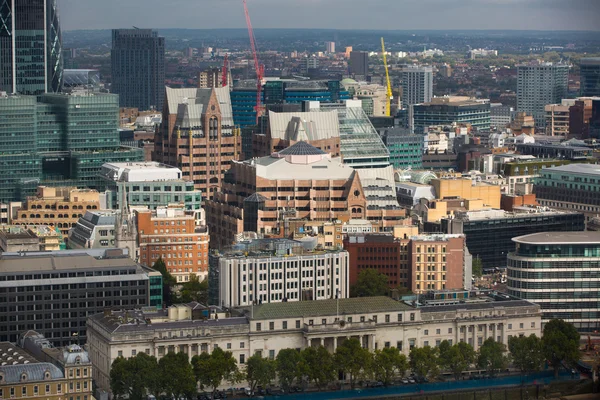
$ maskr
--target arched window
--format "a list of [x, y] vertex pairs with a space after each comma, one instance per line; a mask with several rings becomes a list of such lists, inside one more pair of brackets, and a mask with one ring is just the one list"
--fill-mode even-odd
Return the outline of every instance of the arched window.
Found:
[[21, 376], [21, 382], [22, 382], [26, 381], [28, 377], [26, 373], [22, 373]]
[[40, 218], [40, 214], [36, 214], [36, 218]]

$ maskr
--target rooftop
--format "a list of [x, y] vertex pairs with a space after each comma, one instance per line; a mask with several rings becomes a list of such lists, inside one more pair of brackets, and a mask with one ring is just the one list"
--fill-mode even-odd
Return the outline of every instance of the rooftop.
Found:
[[289, 147], [278, 152], [279, 155], [322, 155], [326, 153], [304, 141], [302, 141], [294, 144]]
[[451, 311], [464, 310], [502, 308], [509, 308], [533, 306], [537, 306], [533, 303], [523, 300], [510, 300], [506, 301], [493, 301], [484, 303], [480, 302], [470, 303], [466, 303], [438, 306], [440, 305], [420, 307], [421, 313]]
[[300, 112], [278, 113], [269, 111], [269, 120], [271, 137], [276, 138], [295, 141], [304, 140], [310, 141], [315, 140], [322, 140], [340, 136], [340, 129], [337, 111], [323, 112]]
[[24, 350], [12, 343], [8, 342], [0, 342], [0, 365], [12, 365], [34, 363], [38, 362], [37, 360]]
[[320, 300], [292, 302], [272, 303], [242, 308], [250, 318], [256, 320], [286, 318], [309, 317], [315, 317], [333, 315], [357, 314], [361, 313], [396, 312], [412, 310], [413, 307], [390, 298], [381, 296], [377, 297]]
[[584, 164], [576, 163], [555, 167], [542, 169], [542, 172], [563, 172], [595, 176], [600, 176], [600, 165], [594, 164]]
[[579, 231], [577, 232], [543, 232], [526, 235], [513, 238], [512, 240], [517, 243], [530, 244], [592, 244], [600, 246], [600, 232], [596, 231]]

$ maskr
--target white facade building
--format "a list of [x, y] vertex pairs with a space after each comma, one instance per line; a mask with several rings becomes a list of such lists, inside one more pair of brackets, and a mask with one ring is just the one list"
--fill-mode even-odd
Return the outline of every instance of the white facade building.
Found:
[[411, 105], [431, 102], [433, 95], [433, 71], [432, 67], [426, 66], [409, 66], [401, 70], [402, 90], [402, 106], [407, 107]]

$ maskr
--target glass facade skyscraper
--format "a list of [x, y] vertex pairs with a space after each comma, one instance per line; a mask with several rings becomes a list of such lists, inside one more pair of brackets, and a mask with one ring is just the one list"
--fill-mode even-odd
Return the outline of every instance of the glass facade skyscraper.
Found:
[[581, 96], [586, 97], [593, 97], [600, 96], [600, 56], [595, 58], [581, 58], [580, 67]]
[[0, 0], [0, 91], [30, 95], [35, 95], [47, 92], [59, 92], [62, 86], [63, 70], [62, 40], [58, 13], [57, 0]]

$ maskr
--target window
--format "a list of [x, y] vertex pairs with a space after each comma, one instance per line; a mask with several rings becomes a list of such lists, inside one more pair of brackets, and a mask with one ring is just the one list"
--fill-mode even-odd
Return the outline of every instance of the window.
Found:
[[[45, 394], [50, 394], [50, 386], [51, 385], [47, 384], [45, 386]], [[1, 394], [0, 392], [0, 397], [2, 397]]]
[[387, 314], [385, 316], [385, 322], [388, 323], [390, 322], [390, 316], [391, 315]]
[[118, 352], [118, 357], [122, 357], [123, 355], [123, 353], [120, 349]]
[[309, 321], [309, 325], [312, 326], [314, 322], [311, 318]]
[[232, 347], [231, 343], [227, 343], [226, 347], [227, 349], [231, 349]]
[[535, 328], [535, 322], [531, 322], [531, 328]]
[[245, 347], [245, 343], [244, 342], [240, 342], [240, 349], [246, 348]]
[[389, 348], [390, 346], [390, 342], [384, 342], [384, 346], [385, 348]]
[[512, 329], [512, 324], [508, 324], [508, 328], [509, 330]]
[[245, 356], [244, 354], [240, 354], [239, 360], [240, 364], [245, 364]]
[[[132, 357], [136, 356], [137, 352], [134, 348], [131, 352], [132, 356]], [[78, 372], [77, 376], [79, 376], [79, 370], [76, 371]]]
[[360, 317], [360, 322], [365, 322], [365, 317], [363, 316]]
[[300, 320], [296, 320], [296, 329], [299, 329], [301, 325], [301, 321]]
[[397, 343], [396, 348], [400, 351], [402, 351], [403, 342], [401, 341], [397, 341]]
[[270, 360], [274, 360], [275, 358], [275, 350], [269, 350], [269, 358]]
[[402, 322], [403, 320], [403, 316], [400, 312], [397, 316], [397, 320], [398, 322]]
[[10, 396], [11, 398], [15, 397], [15, 390], [14, 388], [10, 388]]
[[522, 329], [524, 328], [524, 323], [520, 323], [520, 327], [519, 325], [520, 329]]
[[415, 313], [410, 313], [410, 321], [415, 321]]
[[441, 333], [441, 329], [436, 329], [436, 335], [440, 335]]
[[452, 334], [453, 332], [453, 328], [448, 328], [448, 334]]
[[34, 388], [34, 395], [37, 395], [39, 390], [37, 385], [35, 385]]
[[24, 386], [22, 388], [22, 396], [26, 396], [27, 394], [27, 388], [28, 387]]
[[270, 330], [274, 330], [275, 328], [274, 322], [270, 322], [269, 324], [269, 328]]
[[429, 333], [429, 331], [428, 330], [424, 330], [424, 335], [428, 335]]
[[429, 346], [429, 341], [424, 341], [424, 346]]
[[323, 324], [321, 325], [326, 325], [327, 321], [325, 318], [323, 318], [321, 323]]
[[287, 321], [283, 321], [282, 324], [282, 329], [287, 329]]
[[261, 323], [257, 323], [256, 326], [256, 331], [260, 331], [262, 330]]

